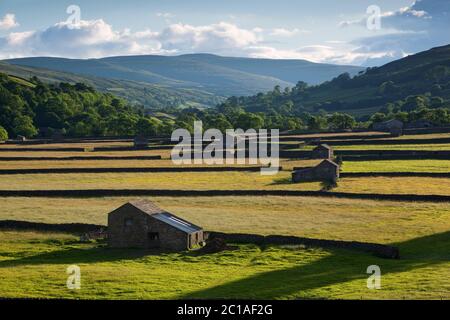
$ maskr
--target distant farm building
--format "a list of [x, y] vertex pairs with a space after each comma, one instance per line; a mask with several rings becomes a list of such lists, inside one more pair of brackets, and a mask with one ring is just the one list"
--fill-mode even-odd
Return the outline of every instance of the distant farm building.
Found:
[[435, 126], [430, 122], [425, 120], [418, 120], [411, 122], [406, 125], [406, 128], [411, 129], [432, 128], [431, 127]]
[[375, 131], [388, 132], [392, 135], [397, 136], [398, 136], [402, 135], [404, 126], [403, 122], [395, 119], [394, 119], [383, 122], [373, 124], [373, 128]]
[[125, 204], [108, 214], [108, 238], [109, 246], [115, 248], [158, 248], [179, 251], [189, 250], [204, 241], [203, 229], [170, 213], [163, 210], [150, 201], [142, 200], [137, 200]]
[[24, 142], [28, 140], [27, 139], [25, 136], [19, 135], [18, 135], [16, 139], [16, 141], [20, 142]]
[[340, 173], [340, 169], [339, 165], [332, 161], [327, 159], [323, 161], [315, 167], [295, 170], [292, 175], [292, 180], [294, 183], [307, 182], [336, 182], [339, 178]]
[[138, 136], [134, 138], [134, 148], [137, 149], [147, 149], [148, 147], [149, 142], [148, 138], [147, 138], [143, 136]]
[[333, 149], [330, 146], [326, 144], [321, 144], [315, 148], [311, 153], [311, 158], [314, 159], [333, 159], [334, 155]]

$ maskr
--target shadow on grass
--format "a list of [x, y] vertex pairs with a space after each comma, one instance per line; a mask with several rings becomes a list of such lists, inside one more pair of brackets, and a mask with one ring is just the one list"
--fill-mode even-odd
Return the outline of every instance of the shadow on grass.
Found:
[[291, 181], [293, 180], [289, 177], [284, 178], [276, 179], [271, 183], [268, 185], [286, 185], [295, 184]]
[[[383, 275], [408, 271], [440, 264], [450, 261], [450, 231], [446, 232], [392, 244], [399, 247], [402, 259], [398, 260], [389, 260], [342, 249], [328, 250], [331, 255], [311, 263], [287, 269], [266, 272], [210, 288], [190, 293], [179, 297], [185, 299], [200, 298], [263, 298], [270, 299], [290, 296], [306, 290], [315, 289], [359, 279], [363, 281], [367, 279], [366, 268], [370, 265], [380, 265]], [[163, 255], [169, 253], [155, 250], [123, 249], [112, 249], [102, 246], [95, 246], [91, 248], [71, 248], [0, 262], [0, 268], [14, 267], [28, 265], [55, 264], [74, 264], [108, 262], [139, 259], [150, 255]], [[202, 256], [195, 252], [180, 253], [186, 256]], [[360, 283], [365, 286], [365, 281]]]
[[263, 298], [270, 299], [292, 295], [302, 291], [315, 289], [358, 279], [364, 281], [360, 285], [364, 285], [367, 278], [366, 270], [369, 265], [380, 265], [383, 275], [413, 270], [443, 263], [450, 261], [450, 231], [395, 244], [399, 247], [403, 258], [399, 260], [387, 260], [343, 250], [332, 250], [332, 255], [306, 265], [287, 269], [267, 272], [200, 291], [190, 293], [186, 296], [180, 296], [180, 298]]
[[127, 260], [133, 260], [143, 258], [147, 256], [151, 256], [167, 254], [168, 252], [159, 250], [129, 249], [112, 249], [103, 245], [89, 248], [69, 248], [25, 257], [13, 260], [0, 261], [0, 268], [14, 267], [28, 265], [55, 264], [79, 264], [88, 263], [113, 262]]

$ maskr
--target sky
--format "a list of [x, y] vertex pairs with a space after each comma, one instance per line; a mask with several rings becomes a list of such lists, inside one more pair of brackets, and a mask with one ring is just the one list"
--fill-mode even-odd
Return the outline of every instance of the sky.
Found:
[[380, 65], [393, 60], [434, 47], [450, 43], [450, 0], [322, 0], [308, 1], [296, 0], [138, 0], [0, 0], [0, 59], [36, 56], [47, 56], [73, 58], [98, 58], [108, 56], [153, 54], [166, 55], [175, 55], [191, 53], [210, 53], [225, 56], [283, 59], [305, 59], [315, 62], [369, 66]]

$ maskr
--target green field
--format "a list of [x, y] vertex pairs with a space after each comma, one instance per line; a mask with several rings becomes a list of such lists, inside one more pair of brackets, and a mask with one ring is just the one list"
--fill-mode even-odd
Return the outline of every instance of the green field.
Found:
[[[369, 150], [378, 150], [382, 151], [384, 150], [388, 151], [395, 150], [413, 150], [436, 151], [446, 151], [450, 150], [450, 143], [436, 144], [401, 144], [401, 141], [399, 139], [399, 144], [370, 144], [370, 143], [363, 145], [356, 144], [354, 145], [340, 145], [332, 146], [333, 149], [337, 151], [344, 150], [355, 151], [362, 150], [360, 151]], [[314, 149], [316, 146], [311, 145], [308, 145], [291, 150], [294, 151], [306, 151]]]
[[379, 160], [375, 161], [344, 161], [342, 168], [343, 172], [429, 172], [433, 173], [450, 172], [450, 160]]
[[[177, 190], [280, 190], [321, 191], [324, 186], [321, 182], [297, 183], [291, 183], [291, 172], [283, 171], [274, 176], [264, 176], [257, 172], [188, 172], [166, 173], [104, 173], [92, 174], [88, 173], [54, 174], [34, 174], [2, 175], [0, 182], [0, 190], [79, 190], [114, 189]], [[333, 191], [351, 193], [399, 194], [442, 195], [450, 195], [450, 185], [448, 178], [417, 177], [360, 177], [356, 178], [341, 178]]]
[[[239, 250], [201, 256], [195, 253], [163, 253], [134, 250], [119, 250], [107, 249], [100, 243], [80, 244], [75, 236], [29, 232], [0, 232], [0, 292], [7, 297], [47, 297], [124, 299], [157, 298], [165, 299], [189, 297], [196, 298], [319, 298], [336, 299], [349, 298], [390, 299], [415, 298], [448, 299], [450, 290], [450, 233], [450, 204], [384, 202], [337, 199], [265, 197], [178, 198], [162, 197], [152, 199], [161, 206], [193, 222], [201, 222], [207, 230], [230, 232], [247, 232], [263, 234], [286, 234], [320, 238], [366, 241], [399, 245], [402, 260], [379, 259], [367, 253], [299, 247], [259, 247], [251, 245], [240, 246]], [[41, 199], [8, 198], [1, 199], [3, 207], [0, 218], [58, 223], [73, 222], [105, 223], [107, 212], [132, 198], [66, 199]], [[78, 292], [69, 291], [65, 286], [67, 265], [78, 264], [82, 271], [82, 289]], [[366, 289], [366, 267], [373, 264], [380, 265], [383, 274], [381, 291]]]
[[445, 151], [450, 150], [450, 144], [447, 143], [443, 144], [404, 144], [388, 145], [390, 144], [384, 145], [369, 145], [371, 144], [363, 145], [359, 145], [337, 146], [332, 147], [336, 150], [414, 150]]
[[[103, 242], [80, 243], [77, 235], [31, 231], [0, 230], [0, 297], [114, 299], [241, 298], [280, 299], [450, 299], [450, 203], [386, 201], [307, 197], [242, 196], [238, 197], [155, 197], [149, 198], [163, 208], [210, 231], [272, 235], [289, 235], [318, 239], [357, 241], [394, 245], [400, 248], [401, 260], [381, 259], [364, 252], [296, 246], [273, 246], [239, 245], [237, 250], [204, 255], [194, 251], [177, 253], [136, 250], [116, 250], [107, 248]], [[292, 167], [315, 166], [320, 160], [281, 159], [283, 170], [277, 176], [262, 176], [257, 172], [104, 173], [88, 174], [25, 174], [0, 176], [0, 190], [106, 189], [237, 190], [322, 190], [322, 183], [291, 184], [290, 179]], [[93, 198], [1, 198], [0, 220], [16, 220], [51, 223], [90, 223], [107, 225], [107, 213], [135, 198], [131, 197]], [[60, 147], [92, 147], [90, 142], [76, 144], [65, 143], [53, 146], [56, 151], [40, 151], [38, 146], [32, 152], [2, 151], [0, 157], [35, 157], [163, 155], [163, 160], [141, 161], [136, 160], [18, 161], [0, 161], [0, 169], [11, 169], [123, 167], [172, 167], [168, 150], [89, 152], [57, 152]], [[450, 179], [407, 177], [396, 178], [374, 177], [344, 178], [338, 182], [336, 192], [392, 194], [423, 194], [450, 195]], [[450, 172], [450, 160], [392, 160], [378, 161], [343, 162], [342, 172]], [[66, 289], [66, 268], [74, 264], [81, 266], [83, 288], [76, 292]], [[382, 290], [368, 290], [366, 268], [371, 265], [380, 265], [382, 272]], [[437, 148], [441, 145], [402, 145], [385, 145], [399, 150]], [[104, 142], [94, 146], [124, 146], [124, 142]], [[349, 146], [363, 151], [372, 146]]]
[[[411, 239], [416, 237], [440, 233], [450, 230], [450, 203], [433, 203], [363, 200], [310, 197], [262, 197], [153, 197], [149, 198], [165, 209], [194, 223], [202, 225], [207, 230], [226, 232], [291, 235], [315, 238], [371, 242], [387, 244]], [[0, 198], [2, 205], [0, 220], [10, 219], [50, 223], [93, 223], [103, 225], [107, 224], [107, 213], [133, 199], [133, 197], [110, 197], [106, 198], [75, 199], [67, 198]]]
[[[194, 252], [172, 254], [134, 250], [112, 250], [98, 244], [78, 244], [77, 239], [61, 235], [48, 235], [12, 232], [2, 232], [0, 271], [2, 278], [0, 289], [3, 297], [24, 297], [114, 299], [240, 298], [279, 299], [312, 298], [341, 299], [345, 298], [362, 299], [400, 299], [404, 298], [429, 299], [448, 299], [450, 287], [448, 282], [450, 266], [449, 259], [448, 233], [406, 241], [399, 246], [406, 252], [404, 259], [396, 261], [385, 260], [358, 253], [341, 250], [326, 250], [297, 247], [268, 247], [262, 248], [252, 245], [242, 246], [236, 251], [207, 255], [200, 255]], [[374, 264], [379, 265], [383, 273], [382, 290], [369, 290], [366, 286], [366, 267]], [[67, 277], [66, 268], [76, 263], [81, 269], [81, 291], [70, 291], [65, 286]], [[435, 246], [436, 241], [447, 241], [447, 246]]]

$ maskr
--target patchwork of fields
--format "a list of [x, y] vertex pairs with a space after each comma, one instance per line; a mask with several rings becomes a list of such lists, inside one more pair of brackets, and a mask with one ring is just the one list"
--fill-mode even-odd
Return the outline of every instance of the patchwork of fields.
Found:
[[[312, 196], [306, 197], [282, 196], [231, 196], [177, 197], [159, 196], [149, 198], [165, 209], [210, 231], [272, 235], [289, 235], [318, 239], [357, 241], [393, 245], [400, 249], [401, 260], [390, 260], [378, 258], [368, 253], [337, 249], [296, 246], [275, 246], [239, 245], [237, 250], [205, 255], [196, 252], [164, 253], [153, 251], [108, 249], [102, 241], [80, 243], [77, 235], [34, 231], [0, 230], [0, 297], [28, 297], [118, 299], [228, 298], [263, 298], [290, 299], [294, 298], [355, 299], [450, 299], [450, 202], [383, 201]], [[83, 190], [116, 189], [171, 190], [280, 190], [320, 191], [325, 187], [320, 183], [291, 184], [290, 178], [293, 167], [309, 167], [318, 164], [320, 160], [296, 159], [281, 159], [282, 172], [274, 176], [263, 176], [256, 172], [177, 172], [0, 174], [0, 190]], [[89, 168], [127, 168], [172, 167], [168, 149], [108, 151], [61, 151], [61, 148], [131, 147], [130, 142], [123, 141], [25, 145], [0, 145], [0, 170], [16, 169]], [[47, 198], [21, 197], [1, 197], [0, 219], [52, 223], [90, 223], [106, 225], [107, 213], [135, 197], [94, 197], [86, 198], [64, 197]], [[450, 178], [406, 176], [398, 177], [344, 177], [331, 192], [358, 194], [398, 194], [450, 196]], [[450, 159], [380, 160], [370, 161], [343, 161], [342, 173], [450, 173]], [[433, 139], [450, 138], [450, 133], [395, 138], [399, 144], [353, 145], [340, 147], [354, 150], [391, 150], [450, 150], [450, 144], [401, 144], [402, 138]], [[80, 265], [82, 272], [82, 290], [75, 292], [66, 289], [66, 267], [73, 264]], [[381, 290], [370, 290], [366, 288], [367, 266], [380, 265], [383, 274]], [[66, 158], [71, 156], [82, 157], [105, 156], [122, 158], [113, 160], [37, 160], [38, 156]], [[160, 155], [162, 160], [130, 160], [122, 157], [148, 156]], [[1, 158], [20, 157], [20, 161], [6, 161]], [[292, 137], [301, 140], [316, 135]], [[340, 139], [353, 136], [343, 134]]]

